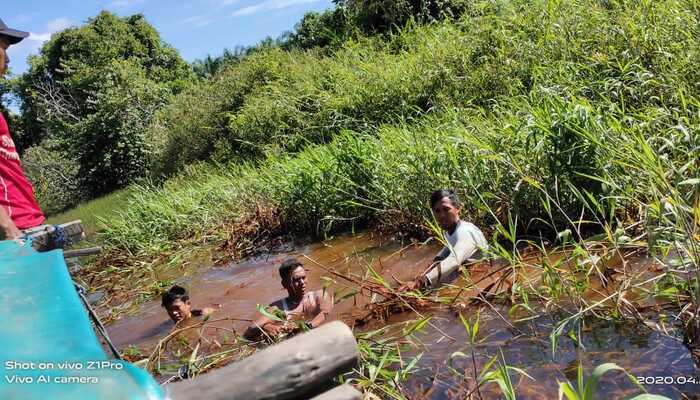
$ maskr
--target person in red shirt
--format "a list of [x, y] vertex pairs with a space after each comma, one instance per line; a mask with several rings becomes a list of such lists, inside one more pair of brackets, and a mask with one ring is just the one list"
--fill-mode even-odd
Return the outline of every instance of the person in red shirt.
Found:
[[[23, 237], [22, 230], [41, 225], [45, 218], [36, 201], [33, 190], [22, 169], [18, 155], [7, 124], [4, 117], [0, 113], [0, 238], [9, 239], [17, 239]], [[8, 47], [19, 42], [28, 36], [27, 32], [11, 29], [0, 19], [0, 77], [6, 73], [9, 62], [9, 58], [6, 52]]]

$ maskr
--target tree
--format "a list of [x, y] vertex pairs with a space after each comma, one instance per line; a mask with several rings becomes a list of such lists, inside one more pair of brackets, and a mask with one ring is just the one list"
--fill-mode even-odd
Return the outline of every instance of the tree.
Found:
[[254, 47], [236, 46], [233, 51], [225, 48], [221, 56], [213, 57], [211, 55], [207, 55], [204, 59], [198, 59], [193, 62], [192, 65], [194, 72], [198, 77], [208, 79], [214, 76], [223, 66], [239, 62], [254, 51]]
[[290, 34], [284, 46], [286, 48], [293, 48], [308, 49], [316, 47], [333, 47], [338, 46], [349, 37], [351, 31], [346, 16], [345, 7], [338, 4], [334, 10], [327, 10], [321, 13], [315, 12], [310, 12], [305, 14], [302, 19], [295, 27], [294, 32]]
[[29, 71], [20, 78], [18, 94], [22, 101], [23, 125], [29, 136], [42, 139], [50, 138], [62, 144], [64, 150], [78, 161], [82, 188], [90, 196], [96, 196], [124, 186], [146, 175], [148, 167], [148, 150], [145, 139], [146, 129], [156, 110], [165, 103], [170, 96], [182, 90], [193, 78], [191, 67], [180, 57], [177, 51], [162, 41], [157, 31], [140, 15], [122, 18], [108, 12], [102, 12], [81, 27], [70, 28], [56, 34], [43, 46], [39, 55], [31, 58]]
[[345, 6], [353, 24], [367, 33], [380, 33], [388, 31], [395, 27], [402, 27], [411, 19], [424, 23], [450, 18], [455, 18], [462, 14], [467, 8], [469, 0], [344, 0], [338, 2], [338, 6]]

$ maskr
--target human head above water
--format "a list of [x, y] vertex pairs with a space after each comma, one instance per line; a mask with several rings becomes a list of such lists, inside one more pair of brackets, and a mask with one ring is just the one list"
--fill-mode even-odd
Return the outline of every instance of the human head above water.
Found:
[[166, 310], [171, 319], [176, 323], [185, 319], [190, 318], [192, 314], [191, 309], [191, 302], [185, 288], [175, 285], [162, 295], [162, 305]]
[[452, 232], [460, 218], [460, 211], [461, 207], [459, 199], [457, 195], [453, 190], [445, 189], [440, 189], [432, 192], [430, 199], [430, 205], [433, 213], [438, 223], [443, 230], [450, 232]]
[[281, 282], [282, 286], [288, 291], [289, 297], [296, 300], [300, 300], [304, 295], [306, 291], [306, 272], [302, 263], [295, 258], [288, 258], [279, 266], [279, 273], [282, 281]]

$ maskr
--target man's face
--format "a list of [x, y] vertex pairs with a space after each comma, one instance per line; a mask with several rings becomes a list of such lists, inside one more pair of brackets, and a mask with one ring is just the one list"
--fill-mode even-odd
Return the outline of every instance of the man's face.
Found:
[[9, 46], [9, 42], [5, 38], [0, 35], [0, 78], [6, 73], [9, 63], [9, 58], [7, 54], [7, 49]]
[[460, 210], [459, 207], [455, 207], [452, 202], [448, 197], [443, 197], [440, 201], [435, 203], [433, 207], [433, 212], [438, 223], [443, 230], [447, 231], [451, 231], [455, 226], [459, 220], [459, 214]]
[[292, 271], [288, 280], [282, 282], [282, 284], [288, 292], [290, 297], [297, 298], [301, 298], [306, 292], [306, 272], [303, 266], [298, 266]]
[[168, 314], [172, 320], [176, 323], [191, 317], [191, 304], [189, 299], [185, 302], [179, 299], [177, 299], [166, 308]]

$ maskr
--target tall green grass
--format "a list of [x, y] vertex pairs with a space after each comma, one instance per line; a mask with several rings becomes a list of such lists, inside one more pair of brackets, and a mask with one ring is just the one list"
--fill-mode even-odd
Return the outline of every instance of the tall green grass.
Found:
[[117, 212], [126, 208], [130, 201], [129, 200], [132, 192], [129, 188], [117, 191], [97, 199], [84, 202], [72, 209], [67, 211], [49, 216], [46, 221], [47, 224], [59, 224], [76, 220], [81, 220], [83, 228], [88, 238], [94, 239], [97, 233], [103, 229], [102, 219], [112, 217], [114, 212]]
[[155, 151], [155, 174], [172, 175], [193, 161], [213, 159], [220, 161], [260, 160], [280, 152], [298, 152], [310, 144], [327, 143], [344, 130], [374, 134], [381, 125], [408, 123], [456, 108], [466, 113], [478, 112], [495, 119], [503, 108], [513, 112], [509, 100], [514, 97], [582, 99], [601, 107], [601, 112], [646, 113], [660, 107], [682, 107], [683, 95], [697, 95], [699, 76], [695, 65], [698, 55], [696, 4], [688, 0], [666, 2], [640, 1], [628, 2], [595, 0], [557, 1], [488, 1], [473, 1], [460, 21], [420, 26], [410, 24], [391, 36], [353, 39], [331, 54], [273, 49], [255, 55], [219, 73], [215, 78], [178, 96], [173, 103], [161, 111], [150, 131]]
[[[350, 41], [329, 57], [315, 53], [274, 50], [257, 54], [217, 75], [212, 81], [186, 92], [161, 113], [152, 130], [159, 172], [170, 174], [197, 160], [215, 159], [224, 167], [197, 167], [161, 187], [141, 186], [133, 207], [111, 220], [106, 240], [128, 248], [159, 247], [169, 241], [238, 217], [250, 204], [262, 202], [278, 210], [285, 225], [292, 230], [315, 233], [378, 222], [395, 230], [420, 230], [425, 210], [423, 206], [428, 191], [441, 186], [458, 187], [467, 201], [467, 216], [485, 225], [515, 217], [521, 230], [560, 232], [559, 226], [591, 212], [610, 219], [610, 208], [623, 213], [645, 191], [606, 148], [635, 134], [648, 138], [652, 149], [671, 162], [692, 161], [697, 121], [698, 74], [693, 61], [698, 54], [696, 6], [692, 1], [654, 2], [620, 2], [582, 0], [571, 2], [519, 1], [476, 1], [460, 22], [408, 27], [385, 40], [379, 37]], [[697, 171], [692, 163], [680, 175], [691, 178]], [[595, 210], [585, 205], [591, 197], [599, 203]], [[585, 225], [575, 232], [586, 235]]]

